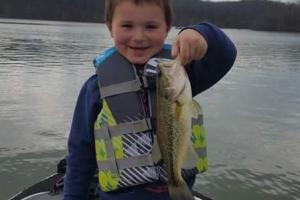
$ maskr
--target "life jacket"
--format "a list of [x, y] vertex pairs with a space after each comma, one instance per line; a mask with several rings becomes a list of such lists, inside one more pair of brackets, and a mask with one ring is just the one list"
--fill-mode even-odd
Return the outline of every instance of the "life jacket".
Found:
[[[156, 76], [157, 74], [155, 58], [150, 59], [144, 68], [141, 78], [138, 75], [136, 67], [126, 59], [114, 47], [105, 51], [94, 60], [94, 64], [96, 68], [101, 99], [102, 108], [94, 124], [95, 149], [98, 168], [98, 173], [99, 185], [102, 191], [106, 192], [137, 185], [160, 181], [167, 181], [167, 174], [162, 161], [155, 133], [156, 93]], [[191, 141], [195, 150], [193, 158], [186, 162], [188, 166], [183, 166], [182, 173], [183, 177], [190, 176], [207, 171], [206, 135], [203, 125], [203, 117], [201, 113], [197, 119], [192, 119], [192, 132]], [[162, 49], [155, 57], [162, 58], [170, 58], [170, 45], [165, 45]], [[148, 99], [147, 105], [144, 104], [143, 97], [145, 94]]]

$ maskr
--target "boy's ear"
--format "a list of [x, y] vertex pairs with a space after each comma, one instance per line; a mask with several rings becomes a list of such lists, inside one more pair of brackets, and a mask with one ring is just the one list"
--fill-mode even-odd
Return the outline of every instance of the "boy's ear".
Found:
[[110, 22], [106, 22], [106, 25], [110, 33], [111, 37], [113, 37], [112, 30], [112, 24]]
[[167, 32], [166, 37], [167, 37], [169, 32], [171, 28], [170, 26], [167, 26], [167, 31], [166, 29]]
[[167, 32], [169, 32], [171, 28], [171, 26], [167, 26]]

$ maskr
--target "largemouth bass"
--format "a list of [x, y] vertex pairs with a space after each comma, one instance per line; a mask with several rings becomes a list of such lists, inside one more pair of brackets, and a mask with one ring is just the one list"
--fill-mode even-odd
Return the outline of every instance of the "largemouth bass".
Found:
[[190, 200], [194, 199], [192, 194], [182, 176], [181, 171], [184, 162], [190, 149], [192, 148], [191, 143], [191, 125], [193, 116], [197, 116], [200, 111], [199, 110], [198, 104], [193, 101], [190, 82], [184, 67], [180, 63], [179, 58], [172, 60], [159, 60], [158, 65], [159, 73], [157, 81], [157, 137], [162, 157], [166, 166], [166, 170], [168, 175], [168, 188], [170, 196], [172, 200]]

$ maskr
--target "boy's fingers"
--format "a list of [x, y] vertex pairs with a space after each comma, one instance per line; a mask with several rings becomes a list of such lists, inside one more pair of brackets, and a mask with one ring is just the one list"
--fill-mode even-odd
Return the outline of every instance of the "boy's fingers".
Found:
[[180, 51], [179, 55], [180, 53], [181, 64], [185, 65], [189, 62], [190, 56], [190, 47], [189, 47], [190, 45], [183, 40], [181, 40], [180, 43]]
[[177, 39], [173, 42], [173, 43], [171, 51], [171, 56], [172, 58], [176, 58], [179, 52], [179, 43]]
[[194, 60], [201, 58], [202, 53], [200, 48], [194, 48], [194, 53], [192, 57], [193, 61]]

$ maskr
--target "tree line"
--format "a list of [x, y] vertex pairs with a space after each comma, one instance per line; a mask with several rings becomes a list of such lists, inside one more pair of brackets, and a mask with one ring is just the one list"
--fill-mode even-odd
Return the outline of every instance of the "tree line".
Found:
[[[173, 0], [173, 4], [175, 16], [174, 23], [175, 26], [183, 26], [197, 23], [203, 21], [211, 22], [223, 28], [243, 28], [259, 30], [278, 31], [287, 31], [300, 32], [300, 4], [292, 3], [286, 4], [286, 3], [264, 0], [244, 0], [236, 2], [214, 2], [195, 0]], [[33, 19], [56, 20], [68, 21], [91, 22], [104, 22], [104, 0], [0, 0], [0, 17], [5, 18], [18, 18]]]
[[102, 22], [103, 20], [104, 0], [0, 0], [0, 17], [5, 18], [16, 18], [29, 19], [52, 20], [68, 21], [91, 22]]
[[[300, 32], [300, 3], [286, 3], [263, 0], [246, 0], [235, 2], [205, 2], [194, 0], [186, 0], [184, 1], [178, 1], [176, 8], [176, 16], [177, 14], [176, 22], [180, 25], [184, 25], [187, 23], [194, 23], [201, 20], [212, 22], [222, 27], [231, 28], [245, 28], [258, 30], [277, 31], [287, 31]], [[188, 4], [182, 3], [184, 2], [191, 2]]]

